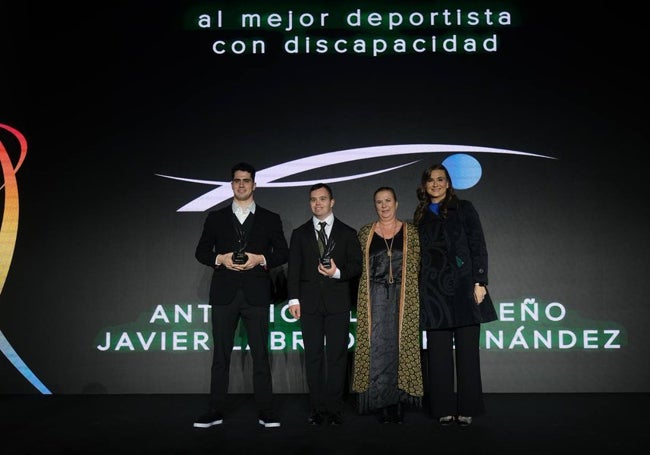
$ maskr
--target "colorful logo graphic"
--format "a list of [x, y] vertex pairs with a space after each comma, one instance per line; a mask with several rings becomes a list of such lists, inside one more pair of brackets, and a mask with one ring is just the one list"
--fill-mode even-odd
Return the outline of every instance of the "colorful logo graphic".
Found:
[[[6, 130], [18, 143], [18, 159], [14, 166], [10, 155], [4, 144], [0, 139], [0, 164], [2, 168], [3, 180], [0, 190], [4, 190], [4, 211], [2, 215], [2, 223], [0, 229], [0, 293], [1, 295], [6, 280], [13, 256], [17, 234], [19, 214], [19, 200], [16, 174], [24, 161], [27, 153], [27, 142], [24, 136], [17, 130], [7, 125], [0, 124], [0, 130]], [[16, 352], [0, 329], [0, 350], [26, 379], [43, 394], [52, 394], [32, 372]]]

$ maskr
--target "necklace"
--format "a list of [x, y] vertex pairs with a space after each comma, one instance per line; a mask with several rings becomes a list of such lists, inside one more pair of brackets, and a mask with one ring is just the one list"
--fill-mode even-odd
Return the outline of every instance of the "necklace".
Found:
[[389, 259], [389, 265], [388, 284], [394, 284], [394, 278], [392, 268], [392, 253], [393, 243], [395, 236], [395, 225], [396, 223], [394, 219], [393, 224], [393, 229], [392, 227], [393, 236], [391, 237], [390, 244], [389, 243], [384, 235], [383, 228], [381, 224], [379, 224], [380, 234], [386, 246], [388, 259]]

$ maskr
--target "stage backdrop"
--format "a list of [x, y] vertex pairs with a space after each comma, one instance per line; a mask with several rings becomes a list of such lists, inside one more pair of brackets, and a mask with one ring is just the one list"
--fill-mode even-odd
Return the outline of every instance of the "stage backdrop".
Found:
[[[286, 235], [309, 218], [308, 187], [318, 181], [333, 186], [336, 216], [356, 228], [374, 219], [373, 190], [385, 184], [397, 189], [400, 218], [412, 219], [421, 172], [436, 161], [448, 164], [460, 197], [473, 201], [481, 216], [489, 250], [489, 286], [500, 320], [484, 325], [480, 344], [485, 392], [650, 392], [648, 310], [647, 171], [640, 161], [647, 150], [645, 32], [631, 2], [591, 2], [579, 8], [565, 2], [469, 1], [257, 1], [52, 3], [4, 2], [0, 8], [0, 161], [2, 165], [0, 255], [0, 393], [78, 394], [83, 393], [208, 393], [211, 356], [210, 309], [207, 303], [211, 270], [196, 261], [194, 251], [207, 213], [230, 203], [230, 167], [243, 159], [258, 167], [256, 203], [280, 213]], [[270, 306], [272, 363], [276, 392], [305, 393], [300, 323], [290, 318], [284, 300]], [[250, 360], [244, 330], [239, 330], [233, 357], [231, 391], [251, 392]], [[350, 357], [354, 351], [356, 319], [351, 313]]]

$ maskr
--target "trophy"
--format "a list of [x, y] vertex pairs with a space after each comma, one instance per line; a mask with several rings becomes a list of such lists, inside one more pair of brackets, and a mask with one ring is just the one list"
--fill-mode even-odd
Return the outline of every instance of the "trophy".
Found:
[[246, 231], [242, 228], [236, 228], [237, 239], [236, 240], [237, 246], [232, 256], [232, 262], [239, 265], [244, 264], [248, 261], [248, 256], [244, 253], [247, 245]]
[[320, 262], [323, 267], [328, 269], [331, 268], [331, 255], [333, 251], [335, 246], [335, 242], [331, 238], [328, 240], [324, 232], [321, 234], [322, 231], [317, 231], [319, 232], [320, 240], [323, 246], [323, 250], [320, 257]]

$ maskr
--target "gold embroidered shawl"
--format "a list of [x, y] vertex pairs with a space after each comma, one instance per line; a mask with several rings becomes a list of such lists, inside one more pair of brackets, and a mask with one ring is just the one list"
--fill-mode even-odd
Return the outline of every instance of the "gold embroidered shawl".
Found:
[[[420, 245], [418, 231], [414, 224], [407, 222], [403, 222], [403, 260], [401, 289], [399, 303], [399, 349], [398, 388], [414, 396], [423, 396], [423, 389], [421, 359], [421, 351], [418, 277], [420, 256]], [[359, 239], [363, 250], [364, 258], [361, 277], [359, 283], [357, 306], [356, 346], [353, 358], [353, 367], [352, 390], [356, 392], [362, 392], [368, 389], [369, 383], [370, 361], [370, 330], [371, 324], [369, 306], [369, 248], [376, 223], [370, 223], [362, 227], [358, 232]]]

